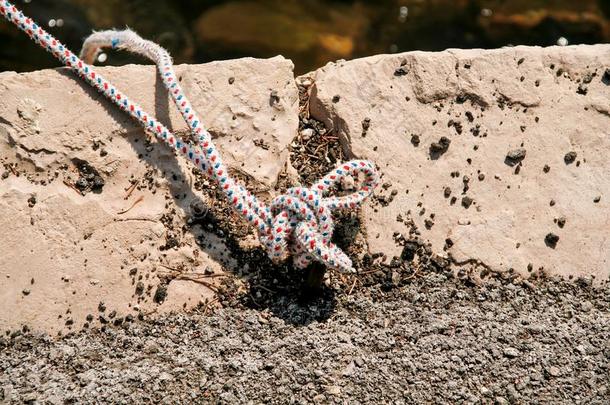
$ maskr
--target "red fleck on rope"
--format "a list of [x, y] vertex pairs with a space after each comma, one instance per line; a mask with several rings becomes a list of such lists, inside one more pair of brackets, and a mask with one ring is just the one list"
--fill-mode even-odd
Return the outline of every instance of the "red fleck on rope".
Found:
[[[341, 164], [309, 188], [297, 187], [288, 189], [285, 194], [274, 198], [268, 206], [258, 199], [230, 177], [210, 134], [205, 128], [185, 95], [173, 70], [171, 57], [166, 50], [151, 41], [145, 40], [131, 30], [95, 32], [84, 43], [80, 59], [62, 44], [9, 2], [0, 0], [0, 13], [22, 30], [34, 41], [52, 54], [84, 80], [139, 122], [148, 131], [190, 160], [194, 165], [214, 180], [223, 191], [235, 209], [257, 228], [260, 240], [271, 258], [277, 262], [285, 259], [292, 253], [296, 267], [304, 268], [315, 259], [331, 268], [347, 272], [353, 271], [351, 260], [331, 240], [334, 224], [331, 211], [342, 208], [354, 208], [370, 195], [378, 183], [378, 175], [371, 161], [354, 160]], [[198, 143], [194, 146], [184, 142], [98, 73], [87, 62], [92, 63], [99, 52], [104, 47], [123, 49], [145, 56], [156, 64], [164, 84]], [[360, 174], [363, 178], [357, 190], [349, 195], [339, 197], [326, 195], [348, 175], [358, 180]]]

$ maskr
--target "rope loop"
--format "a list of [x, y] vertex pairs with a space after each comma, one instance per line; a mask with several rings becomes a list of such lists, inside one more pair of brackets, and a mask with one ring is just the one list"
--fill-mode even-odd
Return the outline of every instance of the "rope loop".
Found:
[[[225, 194], [230, 204], [257, 229], [261, 241], [273, 261], [282, 261], [292, 254], [296, 268], [304, 268], [316, 259], [331, 268], [346, 272], [353, 271], [351, 260], [331, 241], [334, 228], [333, 211], [339, 209], [354, 209], [372, 193], [379, 180], [375, 167], [369, 161], [355, 160], [341, 164], [309, 188], [296, 187], [273, 199], [269, 207], [230, 177], [210, 134], [204, 127], [185, 94], [174, 71], [172, 58], [167, 51], [155, 43], [144, 39], [131, 30], [94, 32], [84, 42], [80, 58], [6, 0], [0, 0], [0, 13], [28, 35], [32, 40], [51, 53], [74, 72], [142, 125], [146, 130], [187, 158], [199, 169], [215, 181]], [[192, 133], [198, 141], [195, 146], [185, 142], [95, 71], [91, 65], [103, 48], [122, 49], [144, 56], [155, 63], [165, 86]], [[349, 176], [361, 182], [353, 193], [342, 196], [326, 196]]]
[[[271, 203], [270, 207], [274, 217], [273, 226], [270, 233], [266, 235], [266, 243], [270, 256], [275, 260], [284, 260], [290, 253], [294, 256], [296, 267], [306, 267], [314, 258], [328, 266], [346, 272], [352, 271], [352, 262], [331, 240], [334, 229], [332, 211], [339, 209], [348, 208], [352, 209], [359, 205], [369, 194], [376, 184], [376, 170], [369, 161], [355, 160], [340, 165], [310, 188], [297, 187], [287, 190], [286, 194], [276, 197]], [[358, 180], [360, 173], [364, 178], [356, 191], [348, 195], [340, 197], [324, 197], [333, 188], [339, 185], [341, 181], [349, 176]]]

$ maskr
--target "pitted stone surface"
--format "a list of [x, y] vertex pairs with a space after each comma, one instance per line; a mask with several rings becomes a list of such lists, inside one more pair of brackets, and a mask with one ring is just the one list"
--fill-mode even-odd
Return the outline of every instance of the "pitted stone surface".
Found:
[[[189, 164], [175, 157], [169, 149], [146, 136], [135, 122], [65, 69], [20, 74], [9, 72], [0, 73], [0, 236], [0, 324], [6, 329], [30, 328], [52, 331], [81, 329], [89, 314], [93, 315], [93, 325], [137, 314], [182, 309], [212, 298], [212, 292], [200, 283], [172, 278], [177, 273], [196, 278], [206, 271], [217, 273], [233, 263], [222, 241], [208, 229], [185, 229], [192, 201], [207, 203], [206, 197], [192, 187], [196, 179]], [[182, 84], [210, 130], [228, 166], [248, 179], [254, 190], [265, 192], [273, 188], [288, 157], [288, 145], [296, 132], [298, 123], [298, 96], [291, 62], [281, 57], [266, 60], [244, 59], [200, 65], [183, 65], [176, 67]], [[153, 66], [100, 67], [100, 72], [142, 106], [183, 136], [188, 134], [185, 123], [171, 104]], [[201, 234], [206, 242], [203, 247], [195, 242]], [[98, 310], [100, 301], [106, 309]]]
[[[610, 148], [610, 82], [603, 76], [610, 65], [610, 45], [544, 48], [520, 47], [492, 50], [450, 50], [438, 53], [415, 52], [393, 55], [384, 55], [330, 64], [309, 75], [316, 80], [310, 103], [312, 115], [323, 121], [343, 138], [345, 148], [355, 157], [374, 160], [384, 173], [385, 187], [379, 190], [380, 203], [366, 209], [365, 222], [370, 250], [385, 253], [389, 260], [403, 249], [394, 240], [398, 232], [407, 236], [409, 217], [415, 222], [423, 239], [431, 241], [434, 251], [458, 264], [501, 271], [512, 269], [526, 276], [533, 270], [566, 276], [592, 275], [606, 280], [610, 272], [610, 160], [607, 155]], [[506, 155], [520, 147], [526, 153], [515, 161]], [[566, 155], [573, 152], [577, 155], [572, 163]]]

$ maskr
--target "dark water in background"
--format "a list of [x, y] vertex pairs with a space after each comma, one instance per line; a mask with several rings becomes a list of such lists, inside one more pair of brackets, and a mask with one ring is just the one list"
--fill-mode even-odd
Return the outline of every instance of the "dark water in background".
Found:
[[[266, 0], [178, 0], [174, 1], [112, 0], [14, 0], [25, 13], [44, 25], [75, 52], [79, 51], [82, 40], [93, 29], [120, 28], [127, 25], [145, 37], [154, 40], [169, 49], [176, 62], [202, 62], [246, 56], [267, 57], [281, 54], [294, 61], [297, 73], [307, 72], [335, 59], [348, 59], [367, 55], [415, 50], [440, 50], [452, 47], [467, 48], [494, 48], [509, 45], [555, 45], [563, 37], [570, 44], [610, 42], [610, 0]], [[3, 19], [0, 23], [0, 70], [26, 71], [59, 65], [53, 58], [29, 42], [28, 38]], [[142, 62], [123, 54], [109, 53], [105, 64], [119, 64], [127, 62]]]

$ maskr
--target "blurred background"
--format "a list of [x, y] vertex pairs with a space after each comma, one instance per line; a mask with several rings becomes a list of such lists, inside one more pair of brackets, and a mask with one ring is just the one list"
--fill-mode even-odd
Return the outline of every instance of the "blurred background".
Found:
[[[12, 1], [77, 53], [84, 39], [92, 30], [130, 27], [146, 38], [154, 40], [168, 49], [177, 63], [196, 63], [247, 56], [268, 57], [281, 54], [294, 61], [296, 73], [305, 73], [336, 59], [347, 59], [381, 53], [391, 53], [415, 50], [442, 50], [448, 48], [492, 48], [515, 45], [551, 45], [584, 44], [610, 42], [610, 0], [280, 0], [17, 0]], [[0, 20], [0, 70], [25, 71], [57, 66], [57, 62], [6, 21]], [[102, 54], [97, 64], [119, 64], [142, 61], [113, 51]]]

